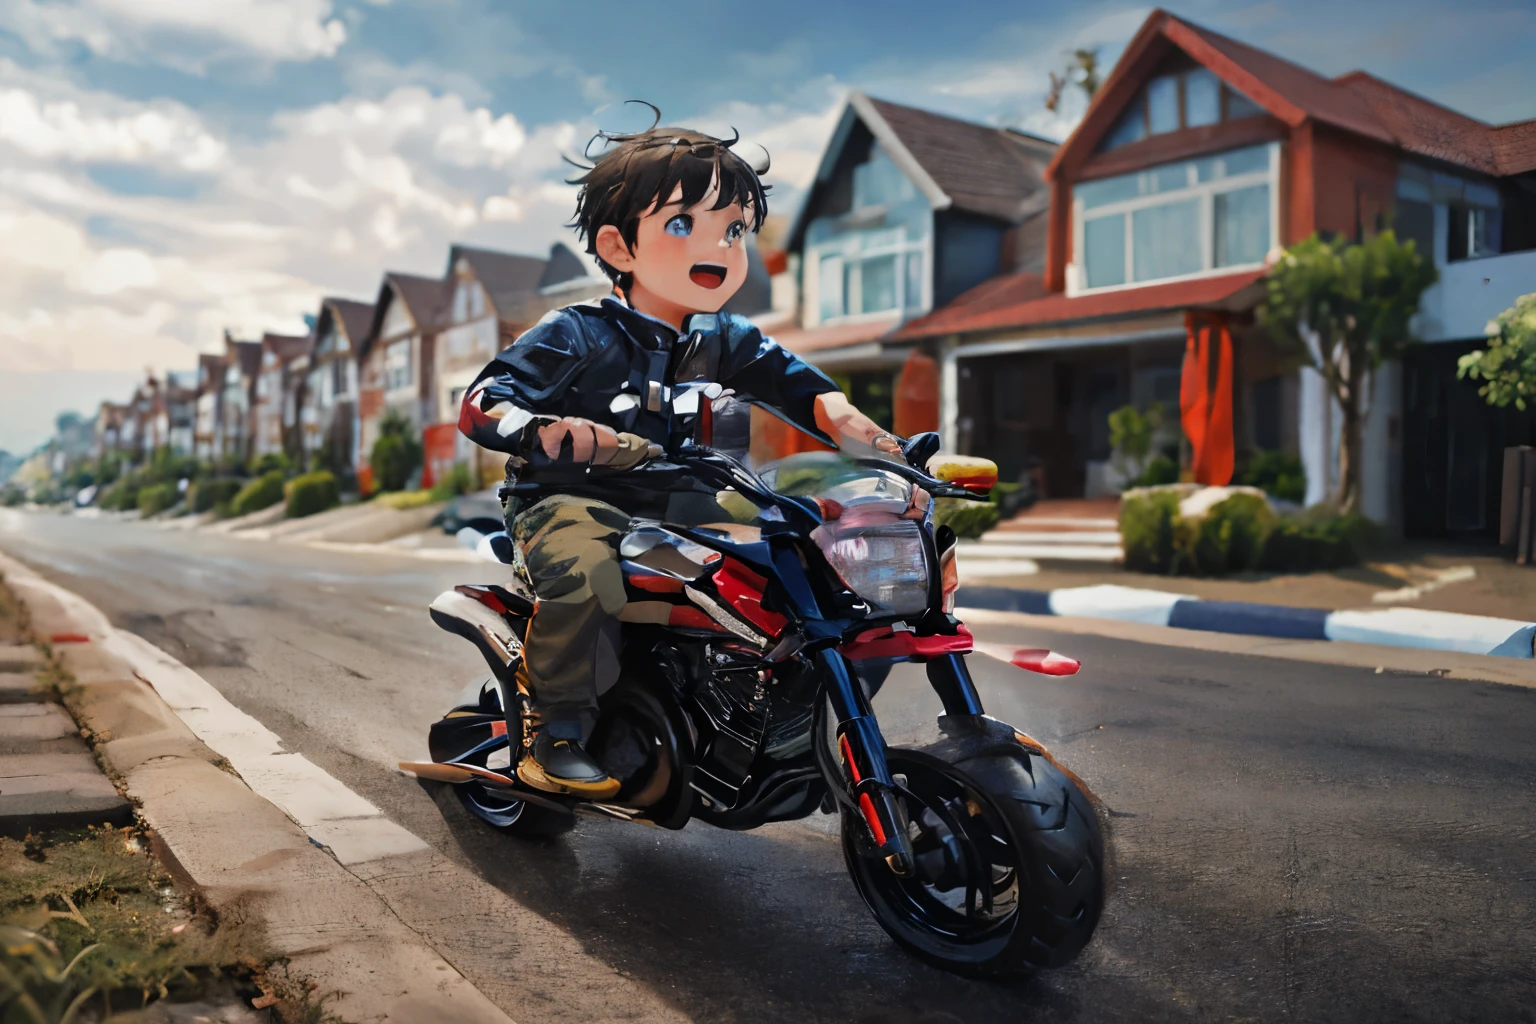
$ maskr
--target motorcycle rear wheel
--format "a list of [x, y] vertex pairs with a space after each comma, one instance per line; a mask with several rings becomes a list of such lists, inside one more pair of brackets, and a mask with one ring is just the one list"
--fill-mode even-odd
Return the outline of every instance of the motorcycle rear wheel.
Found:
[[1095, 810], [1073, 780], [1045, 759], [1020, 747], [1002, 753], [993, 748], [983, 755], [952, 763], [922, 750], [891, 748], [887, 758], [910, 817], [918, 871], [910, 878], [897, 877], [875, 853], [862, 818], [844, 810], [842, 833], [845, 860], [858, 890], [883, 929], [900, 944], [937, 967], [966, 976], [1001, 979], [1024, 977], [1071, 962], [1091, 938], [1102, 910], [1104, 845]]

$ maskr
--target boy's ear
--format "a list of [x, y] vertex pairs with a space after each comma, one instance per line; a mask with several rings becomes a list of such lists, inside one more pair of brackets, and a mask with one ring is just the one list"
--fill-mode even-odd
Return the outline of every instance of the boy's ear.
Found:
[[612, 225], [604, 225], [599, 230], [595, 239], [596, 255], [605, 263], [620, 273], [632, 273], [637, 259], [626, 243], [619, 229]]

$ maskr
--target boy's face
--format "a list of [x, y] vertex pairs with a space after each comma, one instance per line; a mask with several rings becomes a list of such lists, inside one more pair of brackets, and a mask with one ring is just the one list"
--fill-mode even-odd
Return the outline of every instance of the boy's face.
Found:
[[642, 295], [687, 312], [716, 312], [742, 286], [748, 271], [746, 240], [751, 217], [740, 201], [718, 210], [711, 209], [718, 200], [718, 189], [712, 189], [695, 205], [684, 209], [679, 185], [666, 203], [641, 217], [632, 254], [625, 246], [616, 228], [603, 227], [598, 240], [599, 253], [612, 267], [633, 274], [632, 296], [637, 300]]

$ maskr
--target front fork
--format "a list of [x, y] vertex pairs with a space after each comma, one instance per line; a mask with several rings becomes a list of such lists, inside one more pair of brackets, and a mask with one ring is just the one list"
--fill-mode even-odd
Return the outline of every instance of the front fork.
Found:
[[[837, 746], [849, 790], [863, 817], [876, 846], [894, 874], [905, 877], [913, 873], [914, 861], [904, 804], [899, 800], [886, 758], [886, 745], [869, 702], [846, 660], [837, 650], [825, 649], [818, 653], [837, 725]], [[941, 699], [947, 715], [982, 715], [980, 700], [962, 655], [949, 654], [928, 662], [928, 678]]]

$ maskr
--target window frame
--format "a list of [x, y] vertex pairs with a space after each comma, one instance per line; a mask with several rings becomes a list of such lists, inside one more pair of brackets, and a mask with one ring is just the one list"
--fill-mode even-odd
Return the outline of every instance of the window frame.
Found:
[[[916, 316], [931, 308], [933, 231], [918, 241], [911, 240], [904, 225], [897, 241], [849, 253], [849, 242], [857, 235], [851, 234], [831, 239], [809, 249], [805, 253], [803, 279], [809, 287], [805, 309], [809, 326], [827, 326], [879, 321], [910, 314]], [[874, 312], [846, 312], [862, 306], [862, 265], [866, 260], [896, 257], [895, 306]], [[822, 311], [821, 270], [823, 262], [836, 260], [841, 266], [843, 314], [831, 317], [824, 316]], [[908, 305], [906, 262], [909, 254], [920, 253], [923, 258], [920, 302]]]
[[[1072, 203], [1073, 264], [1077, 269], [1069, 277], [1069, 295], [1094, 294], [1223, 276], [1262, 268], [1265, 261], [1219, 267], [1215, 265], [1215, 195], [1261, 185], [1269, 186], [1269, 244], [1265, 255], [1279, 246], [1280, 214], [1281, 148], [1277, 141], [1263, 144], [1268, 150], [1268, 165], [1266, 169], [1198, 183], [1184, 188], [1105, 203], [1087, 211], [1074, 183]], [[1185, 201], [1197, 198], [1202, 270], [1192, 273], [1141, 281], [1134, 280], [1134, 213], [1139, 210]], [[1124, 214], [1125, 278], [1123, 283], [1088, 287], [1084, 228], [1087, 221], [1116, 214]], [[1188, 158], [1177, 163], [1188, 164], [1203, 158], [1219, 156], [1228, 150]], [[1159, 165], [1153, 165], [1128, 174], [1144, 173]]]
[[[411, 335], [387, 342], [381, 355], [381, 366], [385, 393], [392, 396], [414, 391], [414, 378], [413, 369], [414, 355]], [[391, 354], [404, 351], [403, 367], [405, 378], [404, 383], [397, 386], [393, 383], [393, 371], [401, 367], [391, 367]]]

